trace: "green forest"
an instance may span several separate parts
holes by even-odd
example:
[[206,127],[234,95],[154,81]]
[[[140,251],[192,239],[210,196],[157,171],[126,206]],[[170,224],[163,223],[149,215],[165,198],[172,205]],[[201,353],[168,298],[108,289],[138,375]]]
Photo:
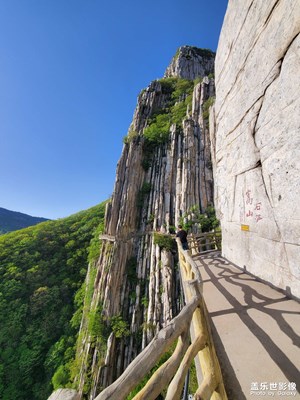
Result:
[[52,388],[51,380],[62,361],[74,357],[74,347],[78,330],[71,321],[72,317],[76,310],[74,300],[84,281],[89,261],[97,257],[100,248],[98,236],[103,227],[105,203],[101,204],[63,219],[45,222],[31,227],[5,234],[0,237],[0,399],[5,400],[44,400],[51,394]]

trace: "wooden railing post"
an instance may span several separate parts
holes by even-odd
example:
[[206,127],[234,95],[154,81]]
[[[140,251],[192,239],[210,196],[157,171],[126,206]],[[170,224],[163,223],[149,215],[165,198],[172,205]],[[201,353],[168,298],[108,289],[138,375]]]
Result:
[[[201,295],[201,300],[199,305],[193,315],[190,331],[192,343],[196,342],[198,337],[205,338],[205,346],[197,354],[195,358],[195,363],[199,387],[195,395],[195,400],[227,400],[227,397],[224,386],[221,372],[212,341],[209,329],[208,319],[208,315],[204,301]],[[188,301],[202,293],[202,289],[201,275],[190,254],[189,251],[183,251],[181,243],[177,238],[180,267],[185,299]]]

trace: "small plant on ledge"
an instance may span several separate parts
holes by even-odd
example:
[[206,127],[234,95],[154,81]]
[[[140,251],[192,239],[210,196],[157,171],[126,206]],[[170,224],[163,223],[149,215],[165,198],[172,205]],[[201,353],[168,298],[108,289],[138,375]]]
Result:
[[154,244],[158,245],[161,249],[164,249],[170,251],[174,249],[175,247],[175,242],[172,236],[171,235],[163,234],[155,232],[153,235],[154,240]]

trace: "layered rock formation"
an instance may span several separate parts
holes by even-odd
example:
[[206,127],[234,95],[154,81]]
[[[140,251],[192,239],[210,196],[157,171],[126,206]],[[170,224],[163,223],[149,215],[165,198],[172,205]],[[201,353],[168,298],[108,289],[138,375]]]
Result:
[[300,298],[300,210],[299,206],[300,188],[300,116],[299,112],[300,72],[300,6],[299,2],[286,0],[246,0],[244,1],[230,1],[222,29],[216,60],[215,147],[214,161],[215,167],[216,206],[222,225],[223,243],[222,247],[224,256],[246,270]]
[[[80,394],[85,393],[84,398],[93,399],[96,393],[116,379],[160,328],[166,325],[180,310],[180,285],[176,270],[176,253],[172,249],[172,238],[158,234],[172,234],[180,219],[196,204],[203,211],[213,199],[213,190],[210,145],[206,116],[203,117],[203,105],[208,98],[214,95],[214,79],[206,77],[196,84],[176,80],[175,77],[194,79],[213,72],[213,53],[206,51],[204,58],[193,48],[183,47],[178,53],[167,70],[165,79],[152,82],[139,96],[138,102],[118,166],[113,197],[107,209],[105,234],[102,238],[102,247],[94,283],[94,289],[89,314],[94,313],[101,321],[98,338],[91,334],[87,313],[82,322],[77,356],[80,372],[76,381]],[[170,120],[166,137],[165,127],[161,127],[163,133],[155,132],[155,138],[145,136],[146,128],[156,123],[160,114],[165,118],[168,114]],[[177,123],[180,108],[184,108],[183,118]],[[191,88],[192,93],[188,99],[189,93],[182,86]],[[91,281],[93,275],[90,269],[87,279]],[[180,93],[176,95],[175,86]]]

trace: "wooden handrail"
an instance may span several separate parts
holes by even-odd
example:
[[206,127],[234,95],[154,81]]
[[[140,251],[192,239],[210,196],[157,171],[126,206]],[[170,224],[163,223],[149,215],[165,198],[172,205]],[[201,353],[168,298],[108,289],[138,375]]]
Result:
[[[148,345],[132,362],[118,379],[100,393],[94,400],[124,400],[133,389],[138,385],[174,342],[178,340],[176,348],[171,357],[155,372],[141,391],[132,400],[154,400],[167,387],[167,393],[166,400],[179,400],[181,395],[185,377],[194,359],[195,361],[198,382],[199,386],[194,396],[194,400],[227,400],[220,369],[212,342],[208,322],[207,311],[202,296],[202,285],[200,273],[189,251],[183,250],[180,239],[176,238],[177,243],[181,276],[186,304],[181,311],[166,327],[159,331]],[[189,332],[192,340],[189,346]]]
[[188,236],[189,247],[190,247],[192,255],[196,255],[207,251],[221,250],[221,232],[219,231],[215,231],[213,232],[206,232],[198,234],[192,234]]
[[[118,379],[100,393],[94,400],[124,400],[128,395],[138,384],[158,361],[163,354],[168,350],[174,341],[180,337],[182,342],[186,342],[186,338],[191,319],[195,310],[198,306],[201,299],[201,296],[195,296],[167,326],[158,332],[148,345],[132,362]],[[154,399],[158,396],[152,398],[152,394],[146,396],[148,397],[136,397],[149,400]],[[166,382],[162,381],[159,393],[163,390]],[[178,356],[175,371],[180,363],[181,358]]]
[[[196,342],[200,336],[204,335],[207,339],[207,346],[199,351],[195,358],[195,363],[197,374],[198,384],[199,386],[194,396],[194,400],[227,400],[227,397],[223,382],[221,371],[212,340],[209,324],[208,314],[205,303],[202,296],[200,304],[193,315],[190,331],[191,335],[192,343]],[[201,291],[202,294],[202,282],[200,273],[191,255],[191,250],[183,250],[181,242],[179,238],[176,239],[178,248],[180,269],[185,299],[188,302]],[[195,276],[197,284],[191,285],[190,278]]]

